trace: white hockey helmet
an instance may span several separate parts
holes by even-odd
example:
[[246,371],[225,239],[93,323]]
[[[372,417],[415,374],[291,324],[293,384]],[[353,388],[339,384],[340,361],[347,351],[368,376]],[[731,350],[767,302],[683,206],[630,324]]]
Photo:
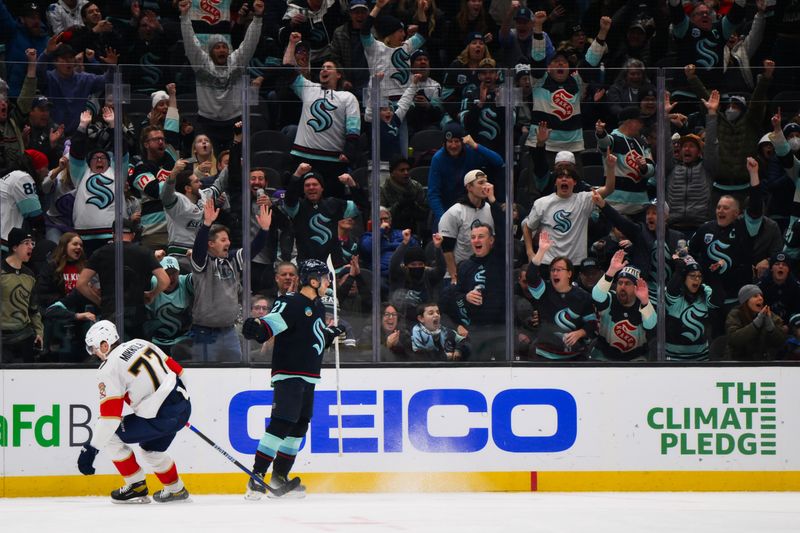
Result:
[[105,341],[111,346],[119,341],[119,336],[114,323],[107,320],[101,320],[92,325],[86,333],[85,341],[86,349],[89,354],[94,355],[95,349],[99,348],[102,342]]

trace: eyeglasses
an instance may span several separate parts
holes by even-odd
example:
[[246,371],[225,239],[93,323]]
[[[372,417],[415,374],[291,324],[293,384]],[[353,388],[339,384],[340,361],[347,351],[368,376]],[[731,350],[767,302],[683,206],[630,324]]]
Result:
[[395,313],[387,312],[382,315],[386,318],[394,318],[398,316],[398,313]]
[[99,155],[91,158],[90,161],[97,161],[104,160],[108,160],[108,158],[107,156]]
[[148,142],[163,142],[165,141],[165,137],[159,137],[157,138],[152,138],[148,139]]
[[568,269],[566,268],[560,267],[550,268],[550,272],[561,272],[568,271]]
[[264,310],[269,309],[269,306],[267,305],[251,305],[252,309],[257,310]]

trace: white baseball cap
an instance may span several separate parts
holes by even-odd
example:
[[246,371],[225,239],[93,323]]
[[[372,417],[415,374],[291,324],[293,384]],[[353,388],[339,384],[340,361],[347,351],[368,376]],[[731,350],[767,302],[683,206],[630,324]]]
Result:
[[464,185],[465,187],[470,183],[478,179],[487,176],[482,170],[476,169],[468,172],[464,177]]
[[576,160],[574,154],[569,151],[561,151],[556,154],[555,159],[555,164],[563,162],[571,163],[572,165],[576,164]]

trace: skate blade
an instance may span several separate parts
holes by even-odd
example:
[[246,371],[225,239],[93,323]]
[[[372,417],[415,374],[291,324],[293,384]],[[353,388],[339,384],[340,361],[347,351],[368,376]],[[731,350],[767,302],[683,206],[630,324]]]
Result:
[[267,495],[268,498],[277,499],[302,499],[306,497],[306,491],[291,491],[280,495],[275,495],[269,492]]
[[111,499],[112,503],[125,505],[128,504],[147,504],[151,503],[151,499],[147,496],[141,496],[143,497],[138,497],[125,500],[117,500]]
[[244,498],[249,501],[260,501],[264,494],[256,491],[251,491],[249,490],[245,493]]
[[175,499],[164,501],[158,502],[160,501],[156,501],[157,504],[162,505],[181,504],[188,503],[192,503],[193,501],[191,497],[187,497],[189,498],[181,499]]

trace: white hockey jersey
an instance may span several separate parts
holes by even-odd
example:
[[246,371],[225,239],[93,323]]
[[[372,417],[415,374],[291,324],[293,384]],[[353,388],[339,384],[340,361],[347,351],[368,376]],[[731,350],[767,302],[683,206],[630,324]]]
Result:
[[[75,183],[75,206],[73,212],[73,226],[82,239],[110,239],[112,235],[112,226],[115,215],[115,182],[114,164],[113,160],[104,174],[93,174],[85,160],[70,157],[70,173]],[[128,159],[126,154],[123,160],[123,168],[127,169]]]
[[338,161],[344,149],[347,136],[359,136],[361,127],[360,108],[356,97],[350,92],[325,89],[320,85],[298,75],[292,84],[293,91],[304,103],[293,148],[290,154],[303,158],[331,161]]
[[199,191],[201,197],[195,204],[184,194],[176,192],[174,182],[171,183],[169,179],[161,186],[160,197],[167,217],[168,245],[167,253],[185,255],[192,247],[198,230],[203,221],[203,207],[206,201],[214,201],[227,189],[227,168],[220,173],[212,186]]
[[25,218],[35,217],[43,213],[33,178],[27,172],[16,170],[0,178],[0,227],[2,234],[2,243],[5,248],[7,237],[11,229],[22,227]]
[[[425,44],[425,39],[421,34],[416,34],[405,40],[400,47],[392,48],[377,40],[371,34],[367,36],[362,34],[361,38],[367,62],[371,72],[384,72],[384,77],[381,83],[381,98],[396,96],[400,96],[411,81],[410,54]],[[368,88],[367,94],[371,94]],[[364,99],[366,104],[368,97]],[[371,90],[371,79],[369,87]]]
[[[182,367],[151,342],[140,339],[135,339],[121,344],[111,351],[99,368],[97,374],[100,405],[98,421],[90,444],[99,450],[109,441],[121,422],[124,403],[128,403],[136,415],[143,418],[155,418],[164,400],[175,388],[177,378],[183,371]],[[184,395],[188,396],[184,390],[179,389]]]

